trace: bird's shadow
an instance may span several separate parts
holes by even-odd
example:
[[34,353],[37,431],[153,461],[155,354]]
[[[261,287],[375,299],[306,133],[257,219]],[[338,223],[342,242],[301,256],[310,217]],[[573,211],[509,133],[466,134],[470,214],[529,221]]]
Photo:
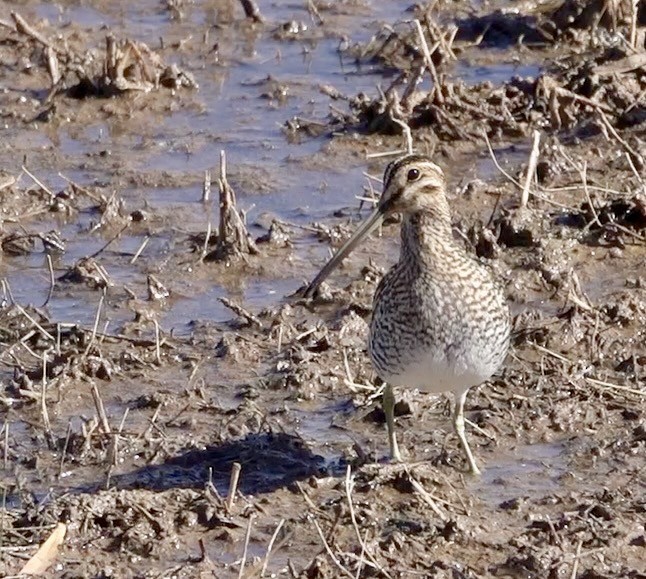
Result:
[[263,432],[248,434],[245,438],[199,449],[190,449],[179,455],[169,458],[163,464],[146,466],[131,472],[110,477],[109,486],[118,490],[139,489],[162,491],[174,488],[203,488],[210,481],[220,494],[228,493],[233,463],[242,465],[237,488],[244,494],[268,493],[297,481],[325,473],[325,461],[323,457],[313,454],[300,437],[284,433]]

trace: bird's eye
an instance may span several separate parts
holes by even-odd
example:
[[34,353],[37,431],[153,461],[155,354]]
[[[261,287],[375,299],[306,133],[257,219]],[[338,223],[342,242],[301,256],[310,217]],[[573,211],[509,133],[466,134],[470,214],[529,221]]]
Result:
[[421,175],[420,171],[416,168],[411,168],[413,169],[410,169],[407,175],[407,180],[410,182],[415,181],[419,179]]

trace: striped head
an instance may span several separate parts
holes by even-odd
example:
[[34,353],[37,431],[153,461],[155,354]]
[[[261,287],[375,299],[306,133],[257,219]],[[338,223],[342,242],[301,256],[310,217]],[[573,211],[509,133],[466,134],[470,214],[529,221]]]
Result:
[[344,244],[321,270],[304,292],[305,297],[312,296],[320,284],[357,245],[382,223],[385,217],[393,213],[400,213],[406,218],[417,214],[425,213],[431,216],[438,231],[442,231],[444,235],[450,237],[450,218],[448,205],[445,195],[445,180],[441,169],[426,157],[417,155],[408,155],[390,163],[385,170],[382,195],[378,204],[374,211],[358,228],[350,239]]
[[442,170],[427,157],[419,155],[408,155],[390,163],[385,170],[383,182],[383,192],[379,204],[379,208],[382,214],[400,213],[405,215],[421,211],[433,213],[438,210],[443,214],[449,213],[445,193],[446,182]]

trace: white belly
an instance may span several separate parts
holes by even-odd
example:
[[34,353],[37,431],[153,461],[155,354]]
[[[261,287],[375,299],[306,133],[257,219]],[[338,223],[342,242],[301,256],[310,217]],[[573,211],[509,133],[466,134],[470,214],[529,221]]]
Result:
[[435,357],[427,355],[413,356],[407,360],[401,360],[402,364],[378,372],[381,378],[392,385],[399,387],[416,388],[421,391],[430,393],[453,392],[460,394],[472,387],[480,384],[490,378],[491,370],[484,368],[480,368],[472,363],[467,364],[457,360],[448,360],[442,356]]
[[416,388],[424,392],[438,393],[441,392],[455,392],[459,394],[485,381],[487,379],[470,372],[466,372],[463,374],[459,374],[447,368],[442,368],[430,364],[419,363],[408,366],[402,373],[394,374],[381,378],[395,386],[399,386],[409,388]]

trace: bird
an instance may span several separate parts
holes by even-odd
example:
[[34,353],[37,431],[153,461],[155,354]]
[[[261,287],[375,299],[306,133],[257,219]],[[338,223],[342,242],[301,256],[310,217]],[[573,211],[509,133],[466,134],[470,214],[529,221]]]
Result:
[[305,298],[313,298],[318,287],[350,252],[389,216],[401,213],[401,241],[399,259],[386,273],[378,284],[374,295],[367,350],[377,375],[385,382],[382,401],[392,462],[402,462],[395,431],[394,413],[395,399],[393,387],[415,388],[426,393],[452,392],[455,398],[453,425],[466,458],[470,473],[481,474],[465,434],[464,407],[468,390],[487,381],[501,368],[509,348],[510,332],[510,313],[502,286],[488,266],[481,262],[454,238],[444,172],[428,156],[409,154],[390,162],[384,172],[382,193],[374,211],[325,265],[303,293]]

